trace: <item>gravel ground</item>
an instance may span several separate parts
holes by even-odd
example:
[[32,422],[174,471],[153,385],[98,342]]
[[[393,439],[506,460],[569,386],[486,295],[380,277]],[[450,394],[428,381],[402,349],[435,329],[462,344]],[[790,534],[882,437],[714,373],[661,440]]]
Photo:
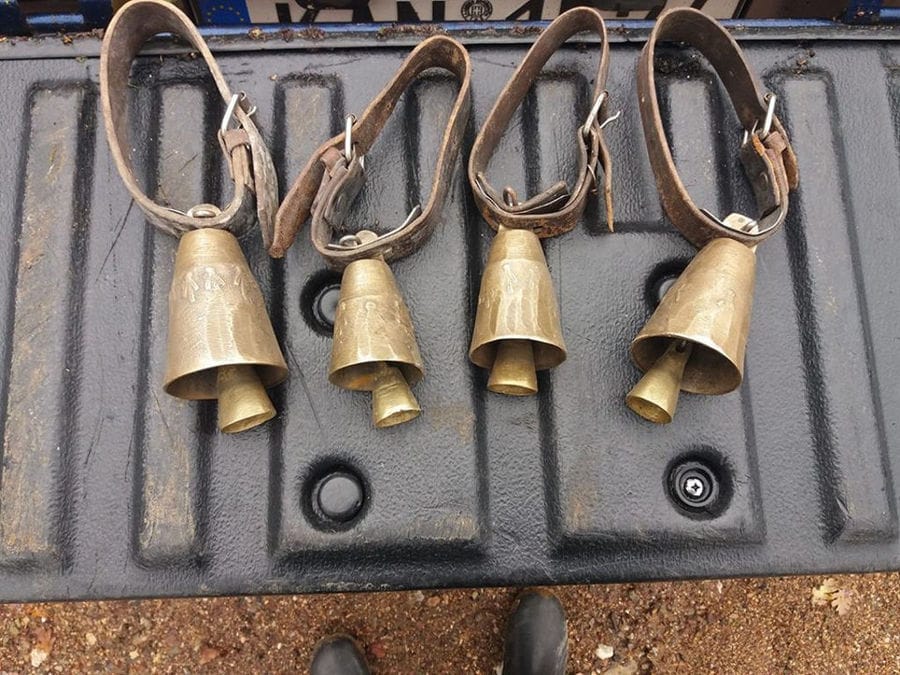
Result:
[[[375,673],[492,673],[500,662],[504,624],[518,590],[495,589],[291,596],[0,605],[0,671],[7,672],[305,672],[313,647],[321,637],[334,632],[350,632],[364,645]],[[555,589],[569,616],[570,673],[719,672],[900,673],[900,573],[864,576],[811,577],[559,587]]]

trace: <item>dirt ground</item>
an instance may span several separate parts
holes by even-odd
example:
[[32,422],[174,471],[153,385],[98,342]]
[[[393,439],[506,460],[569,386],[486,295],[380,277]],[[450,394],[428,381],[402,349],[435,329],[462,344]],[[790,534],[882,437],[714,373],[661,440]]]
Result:
[[[365,648],[375,673],[494,673],[501,660],[504,625],[518,590],[494,589],[357,594],[0,605],[0,670],[5,673],[54,672],[305,672],[312,650],[320,637],[336,632],[350,632]],[[900,673],[900,574],[815,577],[556,587],[569,616],[570,672],[622,674],[652,672],[791,673]]]

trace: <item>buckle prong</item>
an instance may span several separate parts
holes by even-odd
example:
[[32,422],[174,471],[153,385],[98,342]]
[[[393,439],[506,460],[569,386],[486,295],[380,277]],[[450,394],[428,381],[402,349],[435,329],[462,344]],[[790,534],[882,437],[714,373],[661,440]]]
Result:
[[[582,137],[587,139],[590,134],[593,123],[597,120],[600,110],[609,97],[608,90],[603,90],[598,96],[591,108],[584,124],[581,128]],[[621,117],[622,111],[620,110],[608,117],[600,123],[599,130],[604,129],[607,125]]]
[[[773,125],[775,106],[777,96],[771,92],[766,94],[764,98],[767,102],[766,114],[764,119],[762,128],[759,133],[760,140],[764,140],[769,134]],[[758,120],[753,123],[752,129],[743,131],[742,147],[748,143],[751,135],[757,133]]]
[[[227,106],[220,124],[220,133],[223,134],[227,131],[234,116],[235,109],[237,108],[238,104],[248,100],[247,94],[242,91],[232,95]],[[255,114],[257,110],[257,106],[251,106],[246,111],[247,115],[251,116]]]
[[[356,116],[352,113],[345,116],[344,145],[344,151],[343,151],[345,162],[349,165],[353,155],[352,129],[357,120]],[[365,155],[360,155],[358,159],[360,166],[365,169]]]

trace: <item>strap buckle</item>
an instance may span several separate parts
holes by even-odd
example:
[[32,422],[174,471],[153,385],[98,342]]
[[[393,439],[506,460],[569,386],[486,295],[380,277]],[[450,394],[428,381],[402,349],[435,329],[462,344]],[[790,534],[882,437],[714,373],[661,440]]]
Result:
[[365,170],[365,155],[355,155],[352,139],[352,129],[357,120],[356,116],[352,113],[345,116],[344,150],[343,155],[348,167],[355,158],[359,163],[361,168]]
[[751,136],[756,135],[763,141],[769,134],[772,127],[774,116],[775,105],[777,96],[772,92],[766,94],[764,98],[767,102],[767,109],[762,128],[758,133],[757,128],[760,120],[756,120],[750,130],[744,130],[742,140],[741,147],[745,146],[749,141]]
[[[592,130],[593,124],[597,121],[600,110],[609,98],[609,94],[607,90],[603,90],[598,96],[591,108],[583,126],[581,128],[581,133],[584,140],[588,139]],[[619,118],[622,113],[621,109],[614,114],[609,116],[600,123],[598,130],[603,130],[606,126]]]
[[755,121],[750,130],[744,130],[740,148],[742,161],[749,176],[759,204],[768,206],[760,216],[760,220],[770,220],[768,224],[760,227],[760,221],[738,213],[732,213],[721,219],[702,207],[701,212],[721,226],[735,232],[756,237],[763,235],[776,226],[780,220],[772,220],[769,216],[779,210],[784,210],[773,184],[767,176],[766,167],[754,150],[749,147],[751,137],[756,136],[763,142],[768,137],[772,129],[777,96],[770,92],[765,95],[767,107],[762,126],[759,130],[759,120]]
[[235,110],[240,102],[241,107],[248,116],[254,115],[257,111],[257,106],[249,104],[249,98],[244,91],[232,95],[227,106],[220,124],[219,133],[224,134],[228,130],[231,122],[235,115]]
[[[250,135],[238,135],[238,139],[228,137],[230,133],[243,131],[243,127],[234,115],[238,105],[249,116],[255,115],[257,107],[249,104],[249,98],[244,91],[232,95],[221,120],[217,136],[225,158],[230,160],[232,148],[243,145],[250,145]],[[231,124],[234,119],[238,123],[237,127],[232,128]],[[229,161],[229,169],[231,172],[231,165]]]

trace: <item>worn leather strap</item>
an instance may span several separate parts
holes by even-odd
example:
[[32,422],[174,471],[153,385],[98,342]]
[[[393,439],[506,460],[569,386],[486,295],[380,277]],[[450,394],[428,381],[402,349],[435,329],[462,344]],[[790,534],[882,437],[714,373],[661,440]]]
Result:
[[[203,227],[210,227],[238,232],[258,219],[264,234],[271,231],[270,223],[278,206],[277,180],[273,164],[263,138],[251,118],[252,111],[245,95],[239,95],[228,128],[218,133],[218,138],[234,183],[233,197],[226,207],[213,215],[206,211],[206,217],[193,217],[157,203],[145,194],[133,172],[132,155],[135,151],[129,137],[128,104],[129,77],[132,63],[143,45],[149,38],[160,33],[170,33],[185,39],[203,58],[226,106],[233,101],[233,95],[205,42],[185,14],[165,0],[131,0],[116,13],[106,31],[102,47],[100,76],[101,98],[105,127],[113,159],[128,190],[149,221],[163,231],[177,236],[184,232]],[[236,122],[236,127],[229,126],[232,121]]]
[[[314,246],[333,268],[341,269],[354,260],[380,256],[388,261],[398,259],[416,250],[430,235],[441,216],[441,208],[449,188],[452,169],[458,155],[470,109],[471,64],[467,51],[459,42],[444,36],[434,36],[420,43],[411,53],[391,80],[353,124],[350,158],[345,155],[343,132],[327,141],[317,149],[291,187],[277,213],[270,254],[274,257],[282,257],[307,219],[311,219],[311,236]],[[334,247],[334,234],[345,230],[345,218],[365,179],[363,159],[383,129],[401,96],[422,72],[432,68],[441,68],[452,73],[459,82],[459,89],[444,131],[434,173],[431,193],[418,216],[410,219],[404,226],[354,247]]]
[[[602,164],[607,223],[613,230],[613,212],[611,190],[611,161],[601,128],[607,117],[606,81],[609,65],[609,50],[605,24],[599,12],[583,6],[564,12],[548,26],[531,48],[502,91],[484,122],[472,148],[468,169],[469,179],[476,203],[483,217],[492,228],[496,229],[500,226],[532,230],[540,237],[554,236],[573,229],[583,213],[588,197],[597,187],[597,163]],[[576,137],[572,139],[577,151],[577,178],[571,190],[563,180],[521,203],[513,190],[507,186],[501,195],[488,181],[486,175],[488,165],[516,110],[521,104],[544,65],[567,39],[584,31],[594,31],[601,39],[598,69],[594,84],[592,102],[601,104],[589,118],[589,110],[581,111]]]
[[[691,8],[677,8],[661,14],[639,58],[637,78],[641,118],[650,159],[663,207],[676,228],[698,248],[717,237],[729,237],[749,245],[756,244],[771,236],[784,221],[788,206],[788,192],[798,186],[798,171],[796,157],[789,143],[787,133],[777,117],[772,117],[769,134],[762,133],[770,96],[763,91],[734,39],[718,22]],[[699,209],[693,202],[679,177],[665,134],[656,92],[654,58],[657,41],[682,42],[695,48],[707,59],[724,84],[741,124],[748,132],[746,142],[742,143],[740,155],[755,195],[760,216],[756,221],[745,217],[736,219],[744,224],[743,230],[735,228]]]

